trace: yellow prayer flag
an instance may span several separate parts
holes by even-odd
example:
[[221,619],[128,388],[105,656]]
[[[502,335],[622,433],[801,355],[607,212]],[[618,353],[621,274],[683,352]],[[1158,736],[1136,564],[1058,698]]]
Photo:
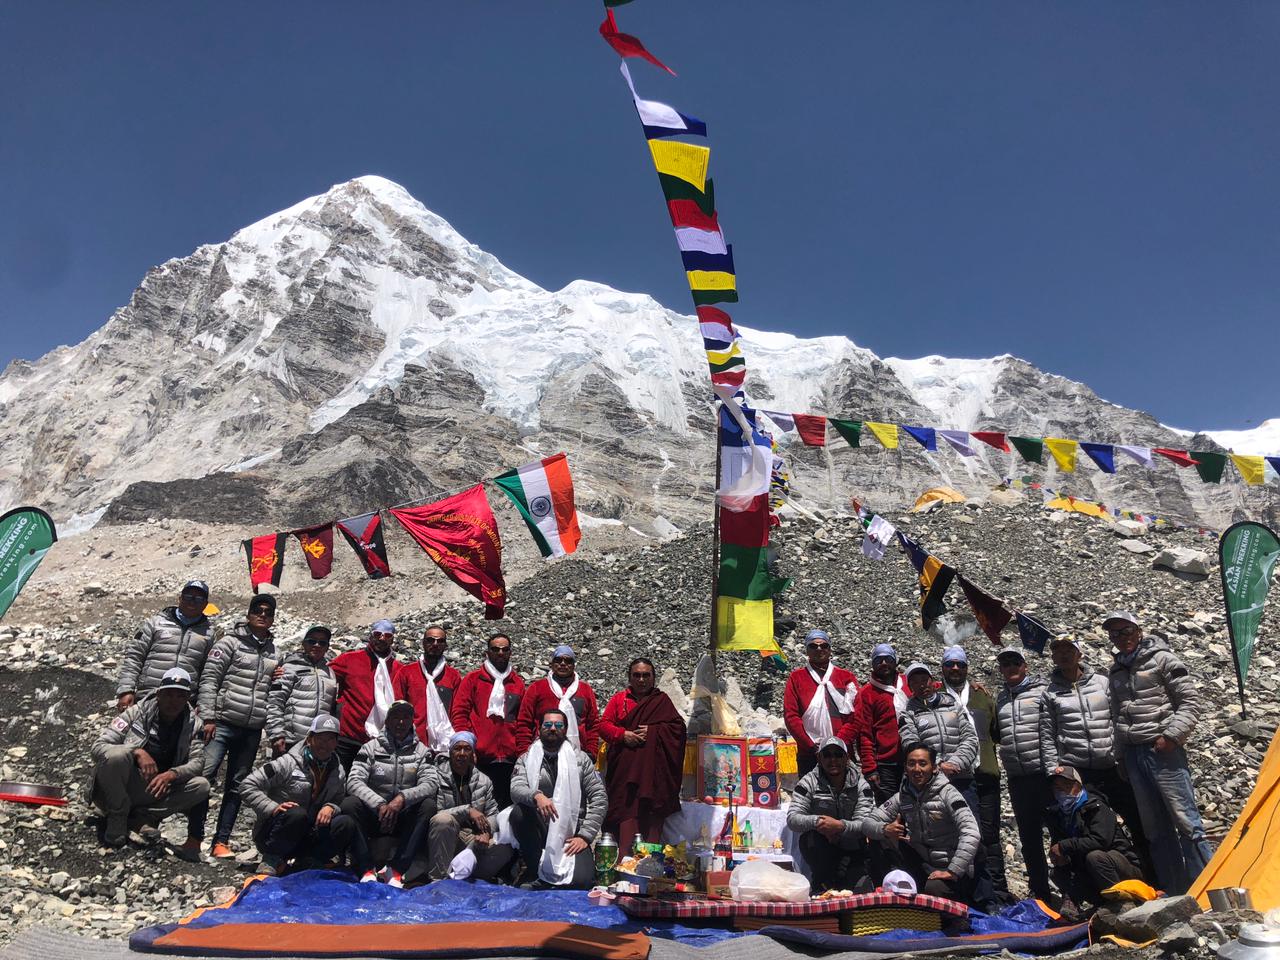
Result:
[[1261,456],[1242,455],[1230,454],[1231,459],[1245,481],[1249,485],[1262,485],[1265,481],[1265,458]]
[[721,271],[709,271],[695,270],[687,272],[690,289],[694,291],[705,290],[709,291],[736,290],[736,278],[734,274]]
[[1064,472],[1074,472],[1078,446],[1078,442],[1070,439],[1045,438],[1043,442],[1045,446],[1053,456],[1059,468]]
[[745,600],[720,595],[717,599],[717,616],[715,648],[719,650],[753,650],[782,653],[774,637],[773,600]]
[[896,449],[898,445],[898,429],[896,424],[865,421],[863,425],[874,435],[885,449]]
[[707,350],[706,355],[709,363],[719,365],[727,362],[732,358],[741,356],[742,354],[739,344],[735,341],[728,351],[715,351]]
[[701,192],[705,192],[705,184],[710,152],[710,147],[676,141],[655,139],[647,141],[658,173],[674,176],[691,184]]

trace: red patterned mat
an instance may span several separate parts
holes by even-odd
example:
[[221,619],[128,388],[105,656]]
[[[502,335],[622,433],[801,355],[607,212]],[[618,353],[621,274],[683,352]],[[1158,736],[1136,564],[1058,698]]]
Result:
[[698,899],[692,900],[668,900],[647,897],[619,896],[615,904],[630,916],[645,919],[732,919],[736,917],[795,918],[821,917],[847,911],[877,907],[897,907],[914,908],[959,917],[968,916],[968,907],[964,904],[923,894],[908,896],[895,893],[876,892],[854,896],[794,903]]

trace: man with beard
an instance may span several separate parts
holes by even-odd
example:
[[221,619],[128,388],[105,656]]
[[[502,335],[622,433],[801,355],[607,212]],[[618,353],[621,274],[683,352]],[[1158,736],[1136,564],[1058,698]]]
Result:
[[496,801],[500,809],[511,804],[511,780],[514,763],[517,756],[515,730],[520,702],[525,689],[525,681],[510,665],[512,647],[510,638],[504,634],[496,634],[488,640],[485,660],[480,668],[466,675],[462,680],[452,705],[450,719],[455,731],[469,731],[476,735],[477,766],[492,782]]
[[419,739],[439,755],[448,752],[448,746],[454,731],[448,715],[462,678],[460,672],[446,662],[447,636],[444,626],[434,625],[425,629],[422,638],[422,655],[416,663],[402,665],[393,683],[397,699],[407,700],[414,705],[414,725]]
[[198,690],[201,674],[214,639],[213,627],[204,612],[208,602],[209,588],[203,580],[190,580],[183,587],[176,606],[166,608],[144,621],[122,658],[119,680],[117,686],[117,711],[123,711],[159,685],[166,672],[175,667],[183,668],[192,679],[193,687]]
[[563,710],[568,718],[568,742],[593,761],[597,754],[599,740],[598,727],[599,715],[596,695],[590,685],[576,674],[576,655],[569,645],[559,645],[553,652],[549,676],[533,682],[525,691],[518,715],[516,735],[516,750],[522,753],[528,749],[537,735],[538,718],[549,709]]
[[564,887],[587,890],[594,883],[595,867],[590,845],[599,833],[609,803],[605,788],[590,758],[574,749],[566,739],[568,716],[558,709],[546,711],[540,719],[539,739],[517,761],[511,784],[512,799],[511,828],[516,837],[529,880],[524,886],[535,888]]
[[807,665],[790,673],[784,689],[783,704],[784,720],[789,733],[796,742],[798,773],[802,777],[817,767],[816,746],[833,736],[841,737],[850,746],[853,741],[852,716],[859,683],[854,674],[831,663],[831,643],[827,632],[813,628],[806,636]]
[[[425,805],[435,811],[428,824],[428,878],[433,881],[447,878],[457,858],[466,852],[470,879],[487,880],[499,874],[512,857],[512,846],[495,842],[499,809],[494,797],[492,783],[475,765],[475,735],[468,731],[458,731],[450,738],[448,756],[437,763],[434,794]],[[415,867],[406,879],[412,880],[419,868]]]
[[608,745],[605,776],[609,805],[606,823],[622,844],[639,833],[645,842],[660,842],[665,818],[679,810],[686,736],[686,725],[667,695],[655,689],[656,673],[653,662],[646,658],[636,658],[628,666],[629,687],[610,698],[600,722],[600,736]]
[[1045,680],[1029,674],[1024,655],[1018,647],[1004,647],[997,655],[997,663],[1005,683],[997,697],[997,729],[1000,743],[999,755],[1006,772],[1009,792],[1032,898],[1048,901],[1051,897],[1043,833],[1046,824],[1046,810],[1052,801],[1040,749],[1040,716]]
[[330,667],[338,682],[338,695],[340,730],[337,752],[344,769],[349,768],[357,752],[364,743],[380,734],[389,706],[395,699],[394,682],[404,665],[394,658],[395,625],[389,620],[381,619],[372,625],[365,647],[340,654],[330,662]]
[[338,684],[328,664],[327,657],[332,632],[326,627],[317,625],[308,629],[303,638],[300,652],[287,656],[269,687],[266,731],[274,756],[280,756],[308,735],[311,721],[318,715],[335,713]]
[[875,805],[870,788],[849,759],[847,746],[841,738],[832,736],[821,744],[818,753],[818,767],[800,779],[793,792],[787,819],[788,828],[799,837],[800,848],[811,871],[814,890],[849,889],[859,893],[868,892],[873,885],[868,875],[867,842],[864,835],[864,821]]
[[895,649],[890,644],[883,643],[873,646],[870,679],[860,690],[854,708],[853,726],[856,734],[863,775],[873,790],[877,803],[882,803],[898,792],[902,774],[902,743],[899,735],[898,718],[906,708],[907,697],[902,689]]

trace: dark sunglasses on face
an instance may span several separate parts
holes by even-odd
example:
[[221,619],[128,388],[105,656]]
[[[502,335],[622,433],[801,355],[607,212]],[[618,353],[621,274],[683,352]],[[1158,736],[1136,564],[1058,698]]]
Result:
[[371,637],[377,639],[390,639],[394,637],[394,633],[377,631],[371,632]]
[[1107,628],[1106,631],[1108,635],[1112,637],[1121,636],[1127,636],[1131,635],[1137,630],[1136,626],[1131,625],[1121,628]]
[[260,617],[274,620],[275,612],[269,608],[257,608],[250,611],[248,615],[251,617]]
[[195,603],[203,603],[207,602],[207,598],[201,594],[183,594],[179,597],[182,602]]
[[553,664],[572,665],[576,663],[575,658],[561,656],[553,658],[552,662]]
[[564,721],[543,721],[541,725],[542,729],[565,729],[567,725]]
[[311,646],[330,647],[330,640],[323,638],[309,637],[304,639],[304,644]]
[[495,647],[491,646],[487,648],[489,653],[510,653],[510,647]]
[[810,649],[825,650],[830,650],[831,648],[829,643],[821,642],[811,643],[808,645]]

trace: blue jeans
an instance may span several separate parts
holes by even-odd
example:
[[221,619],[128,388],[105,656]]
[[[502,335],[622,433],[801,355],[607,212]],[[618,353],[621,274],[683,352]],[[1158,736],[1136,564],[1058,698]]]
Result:
[[1157,752],[1153,745],[1129,745],[1125,747],[1124,760],[1149,845],[1159,884],[1169,894],[1183,894],[1207,864],[1212,854],[1196,803],[1193,785],[1185,751],[1180,746],[1165,753]]
[[214,843],[228,843],[242,803],[239,791],[240,784],[251,770],[257,754],[262,731],[218,722],[213,739],[205,747],[203,757],[203,770],[205,778],[212,782],[225,757],[227,767],[221,806],[213,839]]

